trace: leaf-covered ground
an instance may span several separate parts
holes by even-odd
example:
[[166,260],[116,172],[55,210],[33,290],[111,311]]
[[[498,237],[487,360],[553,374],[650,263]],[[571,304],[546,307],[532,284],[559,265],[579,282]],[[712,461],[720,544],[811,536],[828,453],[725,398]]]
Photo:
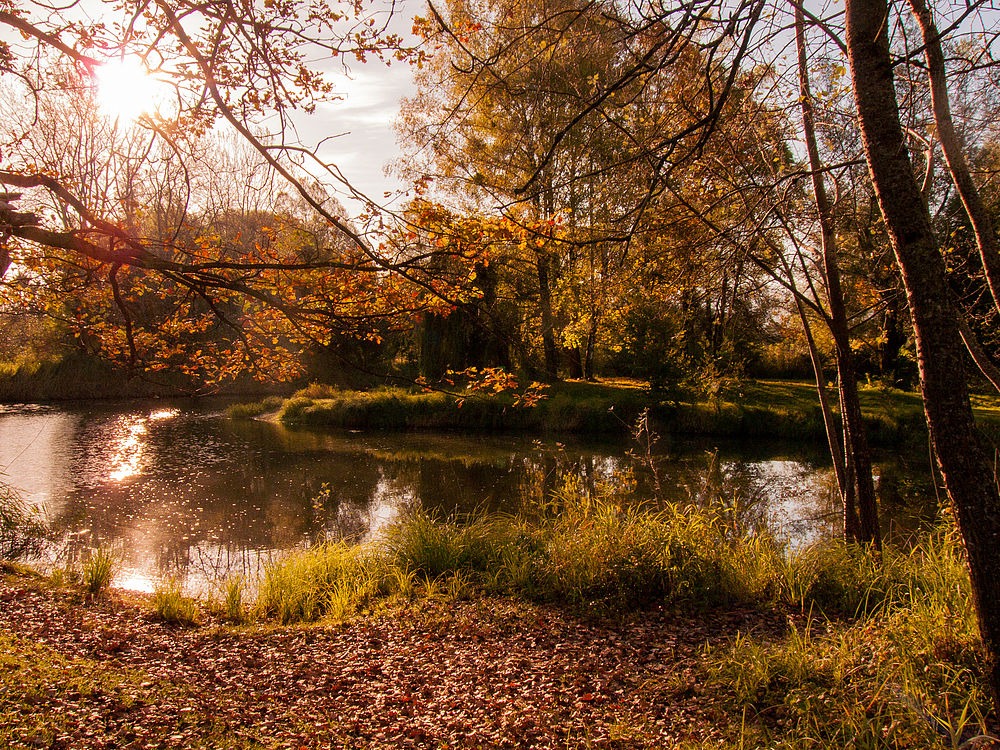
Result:
[[728,638],[739,631],[775,635],[785,627],[784,617],[749,610],[691,614],[656,612],[613,623],[578,618],[559,610],[494,599],[459,602],[421,602],[358,617],[343,625],[233,628],[211,623],[192,629],[177,629],[151,619],[139,602],[117,598],[94,602],[30,579],[12,577],[0,582],[0,746],[35,748],[361,748],[373,747],[475,748],[673,747],[687,740],[699,743],[732,729],[733,718],[701,694],[692,669],[706,641]]

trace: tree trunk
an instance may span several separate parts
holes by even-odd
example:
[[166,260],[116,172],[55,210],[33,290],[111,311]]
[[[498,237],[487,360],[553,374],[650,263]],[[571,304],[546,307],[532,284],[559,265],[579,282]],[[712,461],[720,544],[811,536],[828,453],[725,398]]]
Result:
[[989,213],[973,180],[953,123],[948,95],[945,63],[938,32],[931,13],[924,0],[910,0],[910,4],[921,29],[931,91],[935,123],[948,167],[964,207],[972,225],[988,285],[998,312],[1000,312],[1000,248]]
[[815,133],[813,111],[808,77],[802,6],[798,5],[795,11],[801,105],[804,135],[811,169],[815,201],[820,219],[824,270],[830,314],[829,322],[831,333],[835,342],[838,382],[847,466],[852,467],[857,491],[858,526],[856,534],[852,534],[850,510],[845,494],[845,536],[848,540],[873,545],[877,549],[881,549],[881,536],[878,522],[877,503],[872,475],[871,454],[862,418],[848,324],[838,265],[838,249],[832,211],[826,192]]
[[584,376],[587,381],[595,381],[594,362],[594,358],[596,345],[598,322],[596,313],[592,313],[586,344],[584,360]]
[[579,346],[571,346],[567,347],[563,347],[564,358],[567,366],[568,377],[574,379],[582,379],[584,375],[582,354]]
[[931,218],[915,179],[899,119],[887,33],[889,24],[886,0],[846,0],[846,28],[852,83],[866,155],[876,194],[902,276],[913,323],[923,401],[931,439],[947,492],[954,506],[966,548],[981,634],[989,656],[988,671],[996,705],[1000,699],[1000,497],[993,469],[976,431],[963,368],[963,350],[959,328],[946,281],[944,262],[932,229]]
[[544,253],[538,253],[536,260],[537,275],[539,286],[539,300],[541,312],[542,326],[541,334],[543,342],[544,360],[544,376],[549,383],[558,380],[558,353],[555,342],[554,329],[554,318],[552,309],[549,268],[550,264],[549,256]]
[[[844,453],[838,440],[833,414],[830,407],[826,386],[826,381],[818,347],[814,339],[804,303],[796,295],[795,300],[806,339],[813,371],[828,444],[834,468],[839,493],[844,505],[844,531],[846,539],[853,539],[857,537],[860,525],[851,485],[851,481],[845,468]],[[794,275],[788,271],[788,277],[794,289]]]

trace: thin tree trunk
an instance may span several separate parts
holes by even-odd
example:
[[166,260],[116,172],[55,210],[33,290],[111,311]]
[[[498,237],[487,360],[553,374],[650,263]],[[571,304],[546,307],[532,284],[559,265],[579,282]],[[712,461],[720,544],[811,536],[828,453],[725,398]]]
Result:
[[989,381],[996,391],[1000,394],[1000,371],[982,347],[974,332],[968,324],[962,311],[956,308],[956,317],[962,339],[970,356],[983,376]]
[[818,348],[813,335],[804,304],[797,296],[796,303],[808,347],[827,439],[839,492],[844,505],[844,518],[845,538],[852,539],[857,537],[860,525],[849,476],[846,471],[843,450],[837,437],[837,431],[826,388],[827,384]]
[[931,438],[947,492],[954,506],[966,548],[981,634],[989,656],[988,668],[995,701],[1000,706],[1000,495],[993,469],[977,433],[964,374],[961,337],[945,276],[945,265],[934,234],[930,214],[915,181],[899,118],[887,32],[888,8],[885,0],[846,0],[846,29],[852,81],[862,137],[873,183],[902,277],[913,322],[923,401]]
[[586,344],[584,362],[584,376],[587,381],[595,381],[594,362],[598,324],[598,319],[596,314],[592,311]]
[[1000,312],[1000,250],[992,221],[973,179],[953,123],[948,95],[945,63],[938,32],[931,12],[923,0],[910,0],[910,4],[921,29],[931,91],[934,116],[939,139],[953,180],[973,228],[984,271],[996,308]]
[[552,310],[549,267],[550,263],[548,255],[544,253],[538,253],[536,261],[537,275],[539,286],[539,300],[541,312],[542,326],[541,334],[543,342],[545,377],[547,381],[552,382],[558,380],[558,353],[555,342],[554,329],[554,318]]
[[872,475],[871,454],[862,418],[846,312],[840,278],[837,243],[832,211],[827,197],[816,138],[807,66],[802,7],[798,5],[795,11],[801,105],[804,135],[811,169],[815,201],[820,219],[824,268],[830,314],[830,328],[835,343],[841,411],[845,437],[846,465],[853,467],[856,480],[859,523],[857,535],[852,538],[845,523],[845,534],[849,541],[855,541],[881,548],[881,536],[878,522],[877,503]]

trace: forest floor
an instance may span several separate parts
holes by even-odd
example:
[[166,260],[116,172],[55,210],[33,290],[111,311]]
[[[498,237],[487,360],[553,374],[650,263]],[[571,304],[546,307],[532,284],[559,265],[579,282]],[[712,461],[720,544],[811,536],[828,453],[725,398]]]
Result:
[[121,592],[89,602],[79,592],[56,588],[41,578],[6,576],[0,583],[0,746],[18,748],[646,748],[711,746],[739,729],[739,720],[701,691],[693,670],[708,644],[729,640],[737,633],[777,639],[789,626],[789,615],[757,609],[692,612],[652,611],[612,622],[578,617],[562,610],[500,599],[449,602],[419,601],[357,616],[346,623],[288,627],[257,626],[235,627],[209,621],[196,628],[174,628],[149,617],[149,604]]

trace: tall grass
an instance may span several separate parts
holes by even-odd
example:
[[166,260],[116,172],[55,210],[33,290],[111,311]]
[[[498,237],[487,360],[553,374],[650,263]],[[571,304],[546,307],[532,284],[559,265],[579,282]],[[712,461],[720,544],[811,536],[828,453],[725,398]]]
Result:
[[89,558],[84,564],[82,569],[81,578],[85,591],[91,596],[100,596],[107,592],[120,566],[121,559],[119,553],[111,547],[102,545],[91,551]]
[[531,517],[481,515],[465,519],[441,519],[416,511],[388,528],[378,540],[363,548],[326,544],[296,553],[267,569],[256,608],[257,616],[284,622],[341,619],[376,600],[393,596],[456,599],[479,593],[497,593],[609,613],[671,602],[688,605],[745,603],[789,610],[793,623],[783,637],[756,637],[744,633],[710,648],[692,669],[709,697],[743,720],[730,728],[733,747],[818,748],[957,747],[984,732],[991,705],[963,548],[955,526],[946,524],[907,549],[888,547],[879,559],[836,540],[791,551],[763,529],[738,527],[726,509],[676,505],[653,509],[630,506],[609,493],[588,497],[569,484]]
[[283,404],[285,400],[282,396],[269,396],[257,401],[239,403],[230,405],[226,410],[227,416],[234,419],[248,419],[259,416],[266,413],[277,411]]
[[44,528],[37,510],[26,503],[19,493],[7,484],[0,482],[0,560],[14,560],[39,550],[44,533]]
[[368,555],[364,549],[340,544],[322,544],[299,552],[266,567],[259,589],[254,613],[258,618],[273,619],[284,624],[301,621],[310,622],[321,618],[344,619],[359,604],[377,595],[387,579],[381,561]]
[[223,581],[222,592],[223,592],[222,607],[226,619],[235,624],[242,624],[246,618],[246,612],[244,606],[245,582],[243,577],[239,575],[229,577]]
[[532,410],[513,407],[513,398],[506,396],[491,397],[473,396],[462,401],[451,395],[443,393],[412,392],[401,388],[379,388],[371,391],[333,391],[325,397],[314,397],[297,394],[285,402],[279,416],[281,421],[301,424],[366,429],[445,429],[460,428],[478,430],[490,430],[539,427],[539,415]]
[[153,596],[153,612],[155,616],[169,624],[175,625],[188,626],[196,624],[198,619],[198,609],[194,600],[183,595],[180,584],[176,579],[171,578],[160,582],[155,586]]
[[[860,602],[857,619],[829,621],[817,614],[776,641],[739,635],[722,648],[708,651],[702,678],[708,690],[745,717],[756,745],[774,747],[959,747],[975,736],[985,734],[991,703],[986,685],[985,656],[981,648],[962,547],[953,527],[933,532],[909,553],[895,552],[884,566],[858,565],[853,551],[836,560],[833,551],[809,560],[804,577],[846,572],[855,589],[845,602],[839,589],[833,599],[841,604]],[[830,591],[821,586],[813,594]]]
[[[657,509],[635,506],[605,490],[587,498],[571,483],[555,494],[547,506],[535,509],[531,517],[494,514],[444,520],[417,510],[384,529],[380,537],[363,548],[329,543],[294,554],[266,568],[256,608],[258,616],[285,622],[320,619],[336,608],[345,612],[372,599],[397,594],[412,596],[431,581],[446,587],[450,578],[461,577],[463,588],[611,612],[681,601],[706,605],[743,603],[778,604],[837,618],[883,614],[901,606],[913,606],[914,592],[927,591],[924,602],[941,590],[960,591],[965,569],[953,561],[955,542],[941,532],[910,553],[888,548],[879,559],[836,540],[792,552],[763,528],[742,528],[724,508],[669,503]],[[954,598],[950,607],[969,606]]]

